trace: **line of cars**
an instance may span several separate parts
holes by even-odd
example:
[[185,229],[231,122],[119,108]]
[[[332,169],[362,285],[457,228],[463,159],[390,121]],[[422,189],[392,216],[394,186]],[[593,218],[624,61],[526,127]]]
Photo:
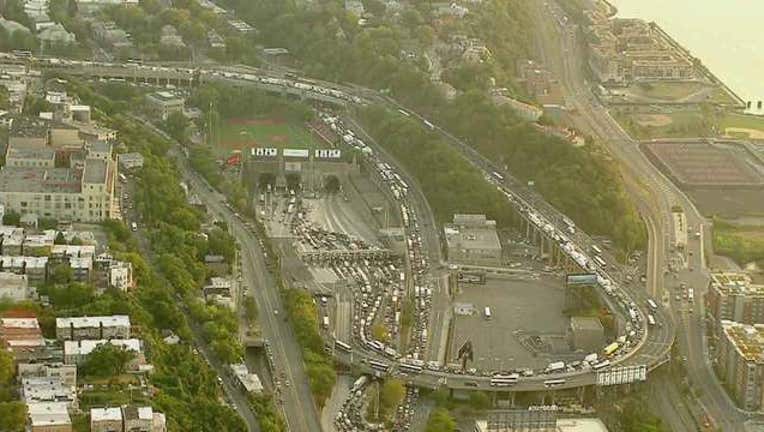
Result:
[[245,81],[258,84],[282,88],[291,88],[304,93],[311,93],[325,97],[329,97],[343,102],[355,104],[363,104],[364,100],[357,96],[326,84],[320,84],[309,79],[292,77],[293,78],[263,74],[218,70],[197,69],[182,67],[169,67],[158,65],[150,65],[137,62],[123,63],[114,63],[83,60],[75,60],[45,57],[33,57],[29,55],[7,55],[2,58],[9,60],[23,60],[32,59],[41,65],[59,68],[74,68],[78,67],[91,68],[97,67],[131,69],[163,73],[181,73],[192,79],[198,72],[201,77],[209,79],[221,79]]
[[[368,165],[374,168],[374,173],[387,188],[393,200],[399,203],[400,215],[405,234],[407,264],[411,272],[407,281],[405,273],[401,273],[401,298],[408,297],[414,304],[413,329],[408,349],[404,356],[417,360],[423,358],[428,341],[428,324],[433,291],[423,279],[429,265],[422,250],[422,240],[418,220],[408,196],[409,184],[400,173],[396,172],[391,165],[383,160],[350,128],[338,117],[328,112],[321,112],[319,116],[322,122],[339,136],[345,145],[361,152]],[[368,348],[393,359],[401,357],[396,350],[377,341],[360,341]]]

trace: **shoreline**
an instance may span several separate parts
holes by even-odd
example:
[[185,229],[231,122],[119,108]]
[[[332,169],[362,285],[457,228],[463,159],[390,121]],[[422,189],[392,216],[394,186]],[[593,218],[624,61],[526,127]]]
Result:
[[745,112],[748,108],[746,101],[741,97],[703,63],[702,59],[692,54],[691,51],[680,43],[674,38],[655,21],[651,21],[638,17],[626,18],[628,17],[618,17],[619,10],[615,5],[608,0],[599,0],[600,4],[605,5],[609,10],[607,15],[608,19],[637,19],[646,23],[658,32],[658,34],[674,48],[693,61],[694,67],[706,78],[715,85],[717,85],[735,101],[735,105],[729,106],[730,108],[743,114],[761,117],[761,115]]
[[683,46],[676,40],[656,22],[651,21],[647,23],[652,27],[674,48],[682,52],[694,62],[696,68],[713,83],[719,86],[730,96],[736,101],[738,105],[732,107],[735,109],[745,110],[747,106],[744,100],[723,81],[719,78],[705,65],[701,59],[693,55],[690,50]]

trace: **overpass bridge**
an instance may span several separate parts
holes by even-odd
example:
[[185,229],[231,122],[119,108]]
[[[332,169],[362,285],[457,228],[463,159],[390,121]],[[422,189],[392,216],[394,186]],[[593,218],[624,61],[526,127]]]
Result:
[[[105,81],[122,81],[132,83],[139,83],[164,87],[170,86],[179,87],[188,87],[207,82],[225,82],[234,86],[246,86],[281,95],[344,107],[348,101],[328,94],[322,94],[305,87],[300,88],[281,85],[278,81],[270,82],[240,79],[234,73],[217,70],[196,69],[179,67],[171,68],[134,64],[73,64],[73,62],[41,62],[37,64],[42,71],[55,74],[61,74]],[[277,80],[281,78],[271,78]]]
[[[383,104],[389,108],[403,110],[443,137],[502,191],[515,208],[528,237],[538,244],[543,256],[568,269],[580,269],[595,272],[602,287],[611,289],[618,294],[612,300],[625,307],[629,305],[638,311],[638,316],[632,319],[632,330],[625,345],[629,353],[613,361],[614,365],[646,365],[650,371],[665,362],[674,339],[673,319],[663,309],[654,312],[656,319],[665,324],[657,329],[647,329],[645,324],[647,294],[642,289],[616,289],[614,279],[609,275],[620,271],[620,265],[610,256],[603,256],[608,265],[606,272],[603,266],[594,267],[588,253],[594,241],[580,230],[566,233],[567,219],[534,191],[454,136],[389,98],[380,96],[372,90],[326,83],[318,84],[313,80],[276,78],[266,73],[253,74],[254,68],[242,68],[250,72],[233,72],[217,67],[200,69],[154,66],[95,63],[53,59],[42,59],[34,63],[46,72],[100,79],[112,79],[161,85],[191,86],[196,82],[225,82],[238,86],[252,86],[269,92],[350,108],[354,105],[372,103]],[[490,377],[485,377],[428,371],[415,378],[414,384],[430,387],[437,383],[457,389],[473,389],[490,390]],[[594,372],[578,371],[565,376],[565,382],[556,386],[561,389],[591,385],[595,382]],[[523,391],[542,390],[548,388],[544,383],[549,376],[521,380],[512,390]],[[371,369],[351,360],[353,364],[365,370]]]

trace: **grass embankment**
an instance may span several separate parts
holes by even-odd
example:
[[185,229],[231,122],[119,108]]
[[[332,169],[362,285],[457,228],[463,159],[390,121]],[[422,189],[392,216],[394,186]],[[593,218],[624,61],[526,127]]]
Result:
[[713,241],[714,253],[726,256],[732,259],[741,266],[753,262],[759,262],[764,261],[764,227],[756,226],[739,226],[717,219],[715,219],[713,229]]

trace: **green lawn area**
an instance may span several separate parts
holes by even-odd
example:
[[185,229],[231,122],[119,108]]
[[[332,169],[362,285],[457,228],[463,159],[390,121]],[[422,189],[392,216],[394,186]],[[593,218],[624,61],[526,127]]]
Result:
[[217,146],[230,151],[253,147],[306,149],[317,147],[323,147],[320,141],[313,138],[304,125],[287,122],[279,119],[257,118],[253,119],[229,119],[222,121],[218,129],[217,140]]
[[728,128],[736,128],[750,131],[738,131],[736,132],[730,131],[729,135],[747,137],[752,134],[758,136],[752,136],[755,138],[764,139],[764,117],[751,115],[730,113],[728,114],[720,120],[720,130],[724,131]]
[[764,227],[748,226],[737,226],[718,220],[714,220],[713,237],[714,252],[731,258],[740,265],[744,265],[751,262],[764,260]]
[[708,136],[712,134],[708,122],[705,121],[702,112],[697,112],[684,111],[668,114],[613,113],[614,117],[633,138],[643,140],[657,138],[674,138]]

